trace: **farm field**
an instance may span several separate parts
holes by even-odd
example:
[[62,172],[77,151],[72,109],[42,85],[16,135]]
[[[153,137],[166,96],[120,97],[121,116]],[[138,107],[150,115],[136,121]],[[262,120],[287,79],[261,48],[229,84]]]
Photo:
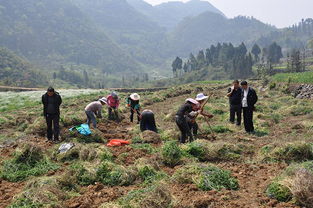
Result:
[[[90,102],[108,94],[106,90],[89,91],[60,91],[64,101],[61,109],[62,143],[56,144],[48,143],[45,138],[45,126],[40,99],[43,92],[7,93],[0,93],[0,155],[0,207],[16,208],[20,207],[91,208],[197,208],[278,207],[282,208],[313,207],[313,137],[313,104],[311,100],[297,99],[286,93],[286,85],[278,82],[274,87],[261,87],[259,82],[255,81],[250,84],[257,91],[259,98],[254,116],[256,131],[253,135],[245,133],[243,126],[238,127],[228,122],[228,101],[226,94],[229,84],[225,82],[208,83],[204,82],[178,86],[161,91],[140,93],[142,108],[154,110],[160,135],[149,132],[140,133],[138,125],[129,122],[129,111],[125,106],[126,93],[120,93],[122,104],[120,111],[124,118],[121,123],[109,122],[105,111],[104,118],[99,120],[98,129],[93,129],[91,136],[85,137],[69,132],[69,128],[85,122],[84,107]],[[179,133],[174,120],[175,113],[187,97],[194,97],[200,92],[213,95],[204,109],[215,115],[210,121],[216,139],[212,140],[210,128],[203,118],[199,117],[200,135],[193,143],[177,144]],[[106,143],[111,139],[125,139],[131,141],[130,145],[118,147],[107,147]],[[58,153],[59,145],[70,142],[76,145],[64,154]],[[274,81],[280,82],[286,80],[274,77]]]

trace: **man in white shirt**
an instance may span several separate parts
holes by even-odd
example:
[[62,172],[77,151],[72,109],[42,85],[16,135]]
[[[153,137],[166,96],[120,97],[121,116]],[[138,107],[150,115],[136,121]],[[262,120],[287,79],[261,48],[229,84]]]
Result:
[[258,99],[258,97],[254,89],[248,86],[248,84],[246,81],[242,81],[244,82],[241,82],[242,92],[242,107],[243,111],[244,123],[245,129],[247,133],[254,133],[253,116],[253,112],[255,109],[255,105]]

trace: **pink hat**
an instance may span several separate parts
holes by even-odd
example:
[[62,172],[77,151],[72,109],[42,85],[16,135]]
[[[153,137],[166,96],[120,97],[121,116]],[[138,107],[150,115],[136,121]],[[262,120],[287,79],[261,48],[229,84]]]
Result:
[[187,100],[186,98],[186,102],[190,102],[196,105],[199,105],[199,102],[192,98],[188,98]]

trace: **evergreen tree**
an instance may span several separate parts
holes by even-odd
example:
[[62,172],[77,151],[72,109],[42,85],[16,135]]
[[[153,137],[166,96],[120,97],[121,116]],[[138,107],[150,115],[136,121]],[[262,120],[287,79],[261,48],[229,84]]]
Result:
[[283,57],[282,52],[282,50],[280,46],[275,42],[271,44],[268,49],[268,53],[267,56],[268,56],[267,60],[271,63],[279,63],[280,59]]
[[203,50],[200,50],[197,56],[197,61],[199,69],[200,68],[204,67],[206,64],[206,60]]
[[261,51],[260,47],[256,44],[254,44],[251,51],[254,56],[255,63],[256,62],[260,61],[259,60],[259,55],[261,52]]

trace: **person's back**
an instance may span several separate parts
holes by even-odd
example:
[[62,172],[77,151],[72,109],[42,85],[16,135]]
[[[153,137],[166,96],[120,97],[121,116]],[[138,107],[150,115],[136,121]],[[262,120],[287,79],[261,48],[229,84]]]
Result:
[[157,132],[157,130],[155,120],[154,113],[150,110],[144,110],[141,115],[140,126],[141,131],[149,130],[152,131]]
[[90,103],[86,106],[85,111],[91,111],[95,113],[101,111],[102,107],[102,105],[100,101],[95,101]]

